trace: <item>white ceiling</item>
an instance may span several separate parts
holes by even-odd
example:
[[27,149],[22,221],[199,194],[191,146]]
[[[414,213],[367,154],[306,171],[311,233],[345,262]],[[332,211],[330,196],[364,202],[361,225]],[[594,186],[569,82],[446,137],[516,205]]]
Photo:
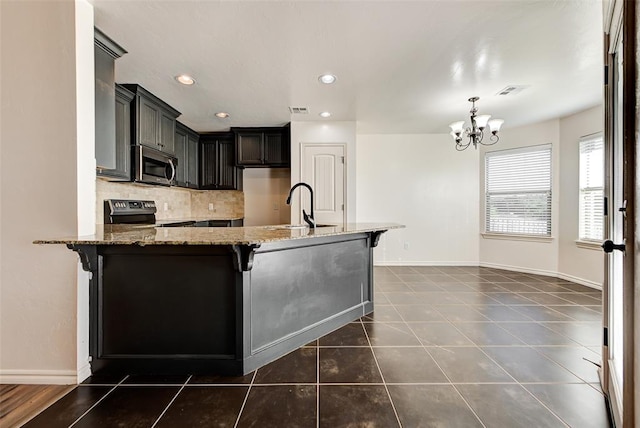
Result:
[[[448,123],[468,118],[469,96],[479,96],[479,113],[505,119],[505,128],[567,115],[598,104],[602,98],[602,5],[600,0],[404,1],[305,1],[128,1],[92,0],[95,10],[95,25],[129,52],[116,62],[116,80],[121,83],[139,83],[183,113],[179,120],[197,131],[227,130],[230,126],[274,126],[297,120],[324,120],[317,113],[330,110],[333,120],[357,121],[358,133],[449,133]],[[189,88],[178,84],[172,77],[182,73],[191,74],[198,82]],[[528,85],[520,94],[505,96],[495,95],[508,85]],[[338,81],[330,86],[319,84],[318,75],[327,72],[337,75]],[[288,106],[309,107],[310,115],[290,114]],[[232,117],[218,120],[213,114],[225,110]]]

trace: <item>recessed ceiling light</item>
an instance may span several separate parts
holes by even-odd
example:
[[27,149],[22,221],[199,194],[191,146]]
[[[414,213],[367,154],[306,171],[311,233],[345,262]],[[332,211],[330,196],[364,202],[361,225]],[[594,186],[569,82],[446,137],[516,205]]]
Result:
[[320,75],[318,79],[321,83],[327,84],[331,84],[335,82],[336,80],[336,76],[331,74],[322,74],[324,75]]
[[195,79],[194,78],[190,76],[185,74],[182,74],[175,77],[175,79],[180,83],[184,85],[192,85],[195,83]]
[[324,111],[326,112],[323,112],[319,113],[319,117],[320,116],[324,118],[327,118],[331,116],[331,114],[332,113]]
[[230,115],[228,113],[224,112],[217,112],[219,113],[215,113],[215,116],[219,118],[228,118]]

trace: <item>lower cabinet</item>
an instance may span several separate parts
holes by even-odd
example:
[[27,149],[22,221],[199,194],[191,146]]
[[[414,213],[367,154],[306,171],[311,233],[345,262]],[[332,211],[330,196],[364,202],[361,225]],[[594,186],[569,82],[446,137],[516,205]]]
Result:
[[201,167],[200,174],[200,189],[211,190],[242,190],[242,170],[235,165],[235,138],[233,133],[204,133],[200,135],[200,163]]
[[198,177],[198,154],[199,136],[196,132],[179,122],[176,122],[175,137],[174,144],[175,150],[175,154],[178,160],[178,166],[176,172],[176,183],[178,187],[199,188]]

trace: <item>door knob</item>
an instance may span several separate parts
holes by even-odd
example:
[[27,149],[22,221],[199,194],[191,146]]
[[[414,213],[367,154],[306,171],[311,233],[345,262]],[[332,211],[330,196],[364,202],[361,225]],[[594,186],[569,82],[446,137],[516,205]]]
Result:
[[605,253],[610,253],[614,250],[618,250],[624,252],[625,250],[625,244],[615,244],[610,240],[605,240],[601,246],[603,249]]

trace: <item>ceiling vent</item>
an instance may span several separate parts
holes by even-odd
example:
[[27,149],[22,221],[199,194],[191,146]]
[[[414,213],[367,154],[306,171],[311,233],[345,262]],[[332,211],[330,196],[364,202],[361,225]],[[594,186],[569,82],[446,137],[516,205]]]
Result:
[[289,109],[292,114],[307,114],[309,113],[309,109],[306,107],[294,107],[290,106]]
[[520,92],[529,87],[528,85],[511,85],[504,88],[497,93],[497,95],[514,95]]

